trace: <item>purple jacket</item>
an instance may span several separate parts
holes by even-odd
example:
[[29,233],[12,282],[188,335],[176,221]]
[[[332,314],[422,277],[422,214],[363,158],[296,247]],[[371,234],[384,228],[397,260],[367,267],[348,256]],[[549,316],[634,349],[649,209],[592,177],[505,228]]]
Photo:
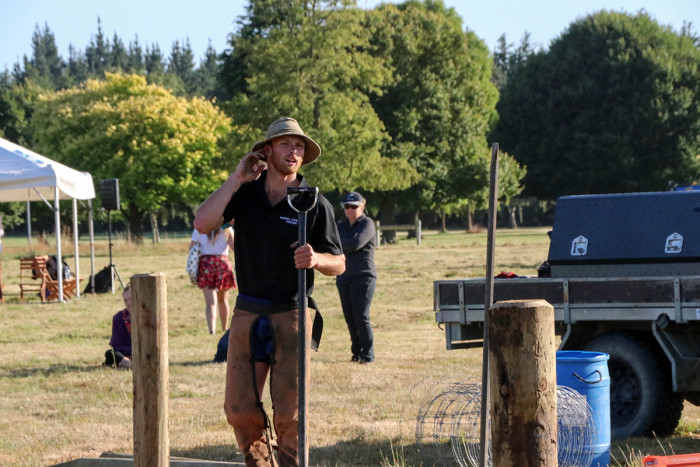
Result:
[[130,324],[130,314],[128,310],[125,309],[118,312],[113,316],[112,329],[112,333],[109,345],[112,346],[114,350],[119,352],[126,356],[131,356],[132,350],[132,346],[131,335],[125,323],[123,313],[126,312],[126,317]]

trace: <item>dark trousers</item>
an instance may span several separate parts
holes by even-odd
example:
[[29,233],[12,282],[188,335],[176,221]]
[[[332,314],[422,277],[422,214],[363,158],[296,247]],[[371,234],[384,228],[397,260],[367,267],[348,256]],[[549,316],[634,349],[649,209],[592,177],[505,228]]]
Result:
[[341,304],[350,335],[352,356],[361,361],[374,362],[373,334],[370,322],[370,307],[376,284],[376,278],[371,276],[363,276],[336,283],[339,293]]
[[126,356],[130,358],[130,355],[125,355],[118,351],[111,349],[105,352],[105,359],[104,366],[116,367],[120,365],[119,364],[123,359]]

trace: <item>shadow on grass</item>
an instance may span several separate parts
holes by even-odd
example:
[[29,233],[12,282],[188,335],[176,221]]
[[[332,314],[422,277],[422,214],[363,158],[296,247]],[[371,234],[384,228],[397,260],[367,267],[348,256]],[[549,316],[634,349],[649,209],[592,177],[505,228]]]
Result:
[[[30,368],[6,368],[0,367],[0,377],[15,378],[25,378],[39,376],[53,376],[74,373],[90,373],[102,370],[115,370],[102,365],[84,365],[55,363],[43,368],[38,367]],[[196,367],[219,364],[211,360],[205,361],[177,362],[170,362],[170,366]]]
[[212,360],[200,361],[178,362],[170,362],[170,366],[185,367],[197,367],[211,365],[218,365],[219,363],[213,361],[213,358]]
[[[459,465],[448,443],[439,445],[385,441],[369,442],[358,440],[341,441],[333,445],[310,449],[309,462],[310,466],[337,467],[356,467],[373,466],[400,467],[455,466]],[[611,452],[613,458],[619,465],[626,466],[641,465],[642,456],[651,454],[660,455],[685,454],[697,452],[698,437],[690,436],[674,436],[667,438],[632,438],[613,442]],[[172,456],[243,463],[243,457],[235,445],[232,432],[230,445],[205,446],[189,450],[172,450]],[[673,441],[673,448],[668,444]]]
[[203,446],[191,449],[171,449],[171,457],[182,457],[190,459],[197,459],[210,461],[233,462],[238,462],[244,465],[244,458],[235,445],[235,441],[233,436],[233,432],[231,432],[232,445],[225,445]]
[[0,368],[0,376],[10,378],[23,378],[39,376],[53,376],[74,373],[89,373],[102,370],[113,370],[102,365],[74,365],[57,363],[44,368]]
[[[438,453],[432,445],[427,446],[418,444],[398,445],[389,440],[374,442],[368,442],[359,440],[342,441],[330,446],[311,448],[309,454],[309,465],[316,466],[349,467],[376,466],[398,467],[427,466],[458,466],[457,462],[450,452],[443,450]],[[235,445],[232,432],[232,445],[203,446],[187,450],[172,450],[171,455],[176,456],[213,461],[244,462],[243,457]]]
[[356,466],[376,466],[380,465],[391,467],[429,466],[457,466],[455,459],[447,450],[436,451],[433,446],[422,444],[403,444],[389,440],[369,442],[362,440],[340,441],[332,446],[310,449],[310,463],[314,465],[339,466],[351,467]]

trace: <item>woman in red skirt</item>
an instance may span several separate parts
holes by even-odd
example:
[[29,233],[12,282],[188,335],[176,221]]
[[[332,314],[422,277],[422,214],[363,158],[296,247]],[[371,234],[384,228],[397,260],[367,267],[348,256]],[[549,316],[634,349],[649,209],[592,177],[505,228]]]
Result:
[[218,304],[219,315],[223,331],[227,330],[229,325],[230,307],[228,301],[228,291],[236,286],[231,262],[228,255],[229,249],[233,249],[234,234],[231,227],[221,228],[206,234],[200,234],[197,230],[193,231],[190,249],[198,242],[201,247],[197,283],[203,293],[205,301],[205,313],[210,335],[215,333],[215,310]]

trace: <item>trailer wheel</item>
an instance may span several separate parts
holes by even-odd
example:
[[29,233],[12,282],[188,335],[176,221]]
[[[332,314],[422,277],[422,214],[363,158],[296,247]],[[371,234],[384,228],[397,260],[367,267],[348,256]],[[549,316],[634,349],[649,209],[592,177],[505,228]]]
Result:
[[585,346],[585,350],[603,352],[610,355],[608,366],[611,382],[610,391],[611,413],[611,439],[618,439],[655,434],[659,436],[666,436],[673,433],[681,417],[683,398],[672,392],[669,371],[653,348],[638,337],[630,333],[621,332],[607,334],[597,337]]

